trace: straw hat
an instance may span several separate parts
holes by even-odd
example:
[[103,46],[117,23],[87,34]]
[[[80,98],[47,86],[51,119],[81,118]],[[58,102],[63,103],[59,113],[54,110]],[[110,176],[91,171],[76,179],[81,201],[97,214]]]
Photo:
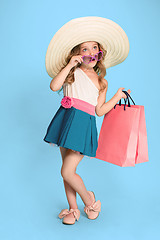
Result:
[[72,48],[81,43],[87,41],[94,41],[98,42],[102,44],[103,48],[107,50],[107,53],[103,62],[106,68],[106,69],[121,63],[127,58],[129,51],[129,43],[128,38],[126,34],[122,28],[116,23],[112,20],[101,17],[91,16],[86,17],[82,17],[71,20],[63,25],[56,33],[51,40],[48,47],[46,54],[45,62],[47,71],[50,77],[56,76],[57,74],[64,65],[66,65],[65,59],[68,55]]

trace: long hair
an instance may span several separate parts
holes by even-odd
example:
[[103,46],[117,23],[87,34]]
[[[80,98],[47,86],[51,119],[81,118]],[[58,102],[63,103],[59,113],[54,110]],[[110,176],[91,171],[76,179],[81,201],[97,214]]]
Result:
[[[103,47],[102,45],[97,42],[99,49],[99,50],[103,51],[103,56],[101,60],[97,62],[95,66],[93,68],[98,75],[98,80],[100,87],[99,93],[104,90],[107,86],[106,85],[102,80],[106,74],[106,69],[103,63],[103,61],[105,57],[107,52]],[[80,48],[81,44],[78,44],[71,50],[69,54],[65,60],[66,63],[65,66],[62,67],[59,72],[66,67],[73,55],[74,56],[79,55],[80,51]],[[78,64],[71,69],[66,78],[64,82],[65,83],[71,84],[75,81],[74,77],[74,73],[75,69],[81,65],[79,62]],[[58,95],[63,89],[63,87],[61,87],[62,88],[58,91]]]

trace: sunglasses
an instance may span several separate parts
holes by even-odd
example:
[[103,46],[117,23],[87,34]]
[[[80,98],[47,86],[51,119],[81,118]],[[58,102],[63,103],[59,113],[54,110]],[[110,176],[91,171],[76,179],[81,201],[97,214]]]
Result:
[[87,64],[89,64],[94,58],[96,61],[100,61],[101,60],[103,56],[103,53],[100,49],[100,51],[93,56],[93,57],[90,55],[86,55],[82,56],[83,61]]

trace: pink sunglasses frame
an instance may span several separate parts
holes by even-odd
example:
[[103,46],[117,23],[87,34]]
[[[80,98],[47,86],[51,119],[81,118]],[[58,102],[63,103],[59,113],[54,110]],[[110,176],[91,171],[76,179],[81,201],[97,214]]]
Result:
[[[93,57],[90,55],[86,55],[82,56],[83,61],[87,64],[89,64],[94,58],[96,61],[100,61],[101,60],[103,56],[103,53],[100,49],[100,51],[93,56]],[[98,60],[95,59],[95,56],[101,52],[102,53],[102,57]],[[91,57],[91,60],[87,63],[84,61],[84,57]]]

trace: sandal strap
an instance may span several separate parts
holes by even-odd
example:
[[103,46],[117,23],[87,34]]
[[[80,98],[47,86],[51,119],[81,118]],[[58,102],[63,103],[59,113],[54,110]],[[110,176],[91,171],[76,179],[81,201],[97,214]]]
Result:
[[73,213],[73,214],[77,221],[78,221],[80,216],[80,212],[79,209],[73,209],[67,210],[69,209],[63,209],[58,216],[60,217],[58,218],[62,218],[71,213]]
[[85,206],[84,211],[87,213],[89,213],[89,211],[100,212],[101,210],[101,203],[99,199],[98,201],[97,201],[93,204],[89,206]]

